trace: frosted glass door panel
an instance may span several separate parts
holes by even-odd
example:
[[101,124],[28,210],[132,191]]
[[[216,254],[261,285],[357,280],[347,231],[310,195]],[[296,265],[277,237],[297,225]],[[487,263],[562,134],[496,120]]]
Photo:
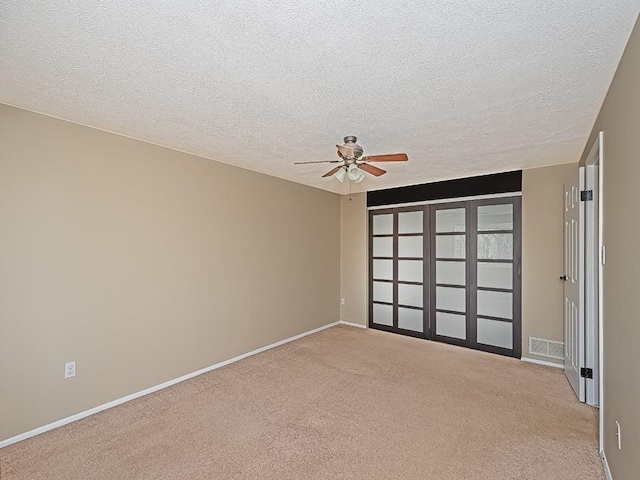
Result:
[[478,206],[478,231],[503,230],[513,230],[513,204],[499,204],[497,205]]
[[393,234],[393,214],[386,214],[382,215],[373,215],[373,222],[372,233],[375,235],[389,234]]
[[465,235],[441,235],[436,237],[436,258],[457,258],[464,259],[466,254],[465,239]]
[[423,260],[398,260],[398,281],[423,282]]
[[487,345],[491,345],[508,349],[513,349],[513,328],[511,323],[487,319],[478,318],[477,323],[477,342]]
[[373,304],[373,322],[380,325],[393,326],[393,307],[389,305]]
[[478,315],[483,315],[507,319],[511,319],[513,315],[513,295],[512,293],[478,290],[477,295],[477,311]]
[[377,282],[373,281],[373,301],[393,303],[393,284],[385,282]]
[[402,212],[398,214],[398,231],[400,234],[407,233],[423,233],[423,218],[424,214],[423,211],[415,211],[413,212]]
[[466,316],[440,312],[436,312],[436,334],[438,335],[462,339],[466,339]]
[[477,262],[477,282],[479,287],[499,288],[510,289],[513,287],[513,265],[510,263],[499,263]]
[[401,236],[398,239],[398,257],[414,257],[423,258],[423,236],[409,236],[405,237]]
[[466,312],[466,289],[462,288],[436,287],[436,309],[455,311],[458,312]]
[[464,286],[465,284],[465,278],[466,262],[458,262],[436,261],[436,283],[443,284],[459,285]]
[[419,307],[423,307],[423,287],[419,285],[413,285],[403,284],[399,283],[398,286],[398,304]]
[[392,280],[393,278],[393,260],[373,260],[373,279]]
[[373,257],[393,257],[393,237],[377,237],[373,239]]
[[513,259],[513,234],[478,234],[478,250],[477,255],[478,259],[504,259],[509,260]]
[[436,233],[451,232],[465,232],[465,211],[464,207],[459,209],[441,209],[436,211]]
[[423,310],[402,308],[398,308],[398,327],[404,329],[410,330],[418,332],[423,332]]

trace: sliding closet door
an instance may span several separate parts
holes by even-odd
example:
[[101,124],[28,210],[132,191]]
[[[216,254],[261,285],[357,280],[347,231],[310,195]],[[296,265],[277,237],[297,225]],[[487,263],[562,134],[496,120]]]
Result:
[[370,214],[371,234],[369,247],[371,252],[370,271],[370,325],[375,328],[424,338],[428,338],[428,294],[426,286],[428,279],[428,244],[424,242],[424,232],[427,216],[426,210],[422,207],[380,211]]
[[370,216],[370,229],[371,233],[369,249],[370,253],[370,286],[369,290],[371,299],[369,316],[371,325],[383,330],[394,329],[394,274],[396,261],[394,257],[395,245],[396,213],[387,211]]
[[521,206],[520,197],[515,198],[484,200],[471,202],[470,209],[472,226],[475,232],[475,238],[472,243],[474,262],[473,269],[473,294],[471,300],[473,313],[471,325],[472,347],[478,349],[506,355],[520,357],[521,353],[521,233],[520,216]]
[[431,205],[431,274],[430,296],[432,300],[430,316],[431,337],[436,340],[505,355],[521,357],[521,323],[520,318],[521,300],[520,197],[504,198]]
[[430,296],[432,300],[431,307],[431,337],[439,341],[467,346],[469,345],[469,305],[468,296],[469,292],[468,231],[467,206],[465,202],[433,205],[431,211],[431,281]]
[[426,313],[427,298],[425,294],[428,276],[428,272],[425,266],[428,262],[424,237],[425,215],[424,208],[417,210],[399,210],[397,214],[397,281],[395,285],[397,302],[397,327],[400,331],[404,331],[416,336],[424,336],[428,329],[428,317]]

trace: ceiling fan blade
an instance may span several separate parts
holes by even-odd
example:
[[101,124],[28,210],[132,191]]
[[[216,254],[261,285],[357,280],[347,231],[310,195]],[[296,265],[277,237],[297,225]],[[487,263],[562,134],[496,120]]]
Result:
[[353,147],[349,147],[344,145],[336,145],[337,149],[338,149],[338,153],[341,158],[350,158],[354,156],[354,151]]
[[367,156],[363,157],[361,160],[365,162],[389,162],[404,161],[408,161],[408,156],[404,153],[399,153],[397,154],[390,154]]
[[314,161],[298,162],[294,162],[294,164],[308,164],[327,163],[342,163],[342,160],[334,160],[328,161],[330,160],[326,161]]
[[334,168],[322,176],[324,177],[328,177],[333,175],[337,172],[343,167],[341,166],[339,166]]
[[361,169],[377,177],[378,177],[386,173],[386,171],[375,166],[368,164],[364,163],[358,165]]

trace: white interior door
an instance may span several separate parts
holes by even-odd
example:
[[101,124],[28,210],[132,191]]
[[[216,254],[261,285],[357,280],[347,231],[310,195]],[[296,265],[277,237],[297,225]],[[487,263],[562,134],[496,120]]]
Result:
[[582,251],[583,227],[581,220],[582,216],[582,203],[579,198],[583,182],[581,176],[576,175],[574,183],[565,185],[564,208],[564,319],[565,356],[564,361],[564,370],[567,377],[580,401],[585,402],[585,380],[581,375],[581,370],[584,366],[584,347],[583,292],[583,255]]

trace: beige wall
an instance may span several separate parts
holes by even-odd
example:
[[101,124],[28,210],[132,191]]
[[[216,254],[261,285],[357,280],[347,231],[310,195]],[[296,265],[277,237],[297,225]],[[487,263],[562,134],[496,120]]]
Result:
[[[0,105],[0,441],[37,427],[339,319],[340,199],[337,195],[55,119]],[[64,380],[64,362],[77,361],[77,377]]]
[[[603,377],[604,449],[614,480],[637,480],[640,476],[640,358],[640,315],[639,311],[640,285],[639,279],[640,267],[640,217],[638,213],[638,182],[640,178],[640,26],[636,24],[585,149],[582,159],[583,164],[599,132],[604,131],[603,188],[603,200],[604,244],[606,248],[606,264],[603,268],[604,286],[604,373]],[[615,434],[615,420],[621,424],[622,449],[618,451]]]
[[347,303],[340,308],[340,319],[348,322],[366,325],[368,317],[367,277],[368,259],[368,252],[367,229],[368,216],[366,208],[366,193],[362,193],[351,196],[341,196],[341,297]]
[[563,246],[564,184],[569,182],[578,175],[577,163],[523,170],[522,226],[522,355],[529,358],[562,364],[562,360],[557,360],[530,354],[528,344],[529,336],[563,342],[563,283],[558,279],[564,273]]

